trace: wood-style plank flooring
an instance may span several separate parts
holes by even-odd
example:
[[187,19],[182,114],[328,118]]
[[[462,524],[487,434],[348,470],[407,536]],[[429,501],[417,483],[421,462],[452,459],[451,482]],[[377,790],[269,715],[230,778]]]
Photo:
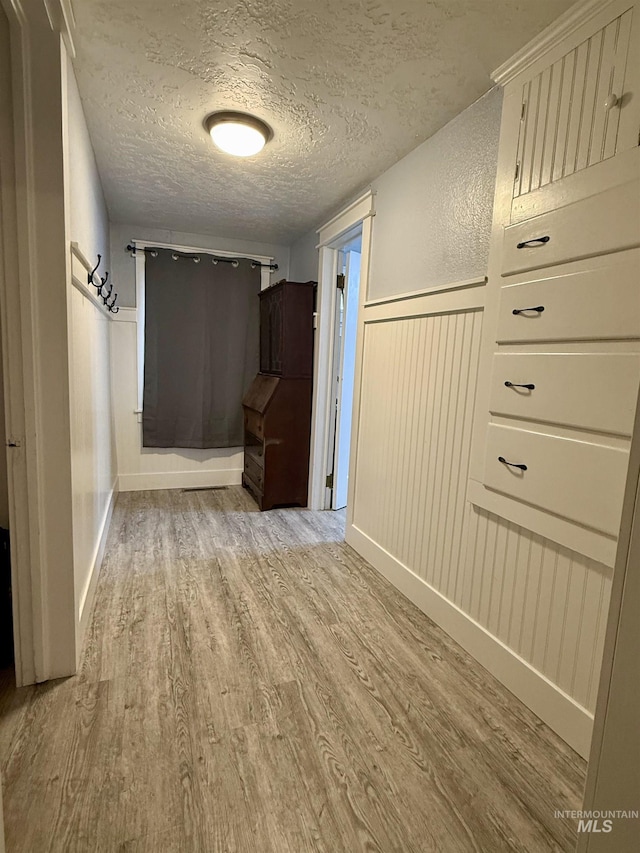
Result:
[[16,691],[5,677],[0,694],[0,747],[8,853],[144,851],[150,853],[429,853],[573,851],[575,827],[553,816],[554,810],[580,808],[585,763],[442,631],[344,544],[344,514],[286,510],[261,514],[242,488],[215,491],[127,493],[118,497],[80,672],[76,677]]

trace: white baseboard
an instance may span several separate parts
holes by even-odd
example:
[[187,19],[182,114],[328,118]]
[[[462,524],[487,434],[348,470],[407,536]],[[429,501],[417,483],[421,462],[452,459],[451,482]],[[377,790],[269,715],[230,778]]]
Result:
[[346,541],[353,548],[457,642],[576,751],[588,760],[594,717],[586,710],[508,647],[398,560],[352,523],[347,527]]
[[120,474],[118,478],[118,488],[120,492],[151,490],[236,485],[241,485],[242,468],[230,468],[226,469],[189,471],[156,472],[148,473]]
[[92,609],[99,575],[106,547],[109,530],[117,493],[117,483],[115,483],[110,493],[100,530],[88,578],[82,593],[79,604],[78,625],[76,648],[76,657],[79,658]]

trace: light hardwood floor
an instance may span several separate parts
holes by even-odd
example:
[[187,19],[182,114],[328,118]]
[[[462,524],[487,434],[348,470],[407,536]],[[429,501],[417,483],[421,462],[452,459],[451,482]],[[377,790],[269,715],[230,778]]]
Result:
[[573,851],[575,827],[553,816],[554,809],[579,809],[586,764],[464,651],[343,543],[344,514],[286,510],[260,514],[242,488],[218,491],[126,493],[118,498],[80,673],[74,678],[16,691],[5,678],[0,694],[0,739],[8,852],[137,851],[165,853],[429,853]]

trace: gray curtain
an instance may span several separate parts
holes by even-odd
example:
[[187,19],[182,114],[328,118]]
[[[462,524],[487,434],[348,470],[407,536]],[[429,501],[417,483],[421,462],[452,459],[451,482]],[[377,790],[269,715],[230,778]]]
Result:
[[201,253],[199,263],[184,257],[173,260],[171,250],[158,250],[156,258],[147,252],[145,282],[145,355],[143,417],[143,446],[148,447],[207,448],[241,446],[243,442],[242,396],[258,370],[260,268],[252,269],[250,260],[240,260],[237,269],[229,263],[212,264],[212,257]]

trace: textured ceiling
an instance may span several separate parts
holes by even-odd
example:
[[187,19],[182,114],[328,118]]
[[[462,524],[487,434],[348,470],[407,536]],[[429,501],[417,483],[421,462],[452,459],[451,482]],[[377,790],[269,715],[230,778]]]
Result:
[[[76,72],[112,220],[172,229],[287,243],[318,223],[337,206],[449,121],[490,87],[489,73],[571,5],[570,0],[277,0],[241,0],[229,4],[210,0],[76,0],[77,46]],[[243,161],[215,150],[201,124],[206,113],[225,108],[253,112],[273,126],[275,137],[260,155]]]

